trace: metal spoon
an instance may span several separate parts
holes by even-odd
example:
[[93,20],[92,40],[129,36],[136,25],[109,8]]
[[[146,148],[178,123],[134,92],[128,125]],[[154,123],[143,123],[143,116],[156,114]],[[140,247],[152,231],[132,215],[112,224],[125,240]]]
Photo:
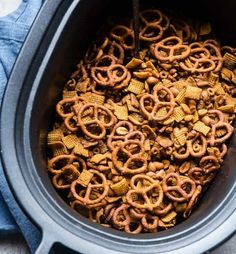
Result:
[[135,47],[134,52],[134,56],[138,58],[139,56],[140,43],[139,38],[139,0],[132,0],[133,12],[133,23],[134,37],[134,41]]

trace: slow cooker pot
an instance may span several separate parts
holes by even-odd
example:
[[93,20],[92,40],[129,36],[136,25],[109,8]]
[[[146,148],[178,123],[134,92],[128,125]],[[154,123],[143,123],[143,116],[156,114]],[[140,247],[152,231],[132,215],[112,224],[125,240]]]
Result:
[[[190,218],[171,229],[156,233],[132,235],[109,228],[105,228],[93,223],[70,208],[55,191],[47,174],[45,149],[46,137],[53,118],[55,104],[60,95],[67,78],[79,61],[90,41],[95,36],[95,32],[109,14],[123,15],[125,9],[130,10],[130,1],[88,0],[52,0],[45,3],[24,45],[9,81],[2,106],[1,119],[1,150],[5,173],[15,196],[19,203],[28,215],[42,229],[42,241],[36,253],[48,253],[54,243],[59,243],[81,253],[176,253],[202,253],[218,245],[234,233],[236,226],[236,137],[235,133],[228,144],[229,150],[222,169],[196,209],[192,214]],[[169,1],[158,1],[163,8],[171,7],[187,13],[192,16],[203,19],[207,18],[212,21],[221,40],[232,45],[236,43],[236,22],[233,12],[236,8],[236,2],[224,0],[224,7],[220,8],[221,1]],[[145,1],[148,5],[152,1]]]

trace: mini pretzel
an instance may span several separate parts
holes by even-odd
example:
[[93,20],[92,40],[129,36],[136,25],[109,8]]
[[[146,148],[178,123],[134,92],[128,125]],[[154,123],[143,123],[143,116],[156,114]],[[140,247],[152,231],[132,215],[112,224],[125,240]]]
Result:
[[[85,135],[92,138],[97,139],[102,139],[106,134],[106,128],[108,128],[114,125],[115,121],[115,117],[110,110],[105,107],[101,105],[95,104],[90,103],[81,107],[78,113],[78,123]],[[84,112],[89,109],[92,109],[91,118],[93,119],[86,121],[84,120],[83,116]],[[97,128],[99,129],[99,133],[91,133],[93,132],[88,129],[89,126],[95,126],[97,132]],[[104,119],[101,117],[104,116]]]
[[163,37],[163,32],[164,32],[161,26],[157,24],[146,24],[142,29],[139,34],[140,40],[148,42],[153,42],[158,40]]
[[[71,192],[73,196],[84,204],[93,205],[91,204],[96,204],[103,200],[106,196],[108,194],[109,186],[108,186],[106,178],[104,174],[99,172],[95,170],[89,170],[93,175],[94,173],[94,175],[87,187],[85,191],[84,197],[79,195],[77,192],[77,186],[80,186],[79,182],[77,180],[72,183],[71,186]],[[96,191],[93,196],[96,196],[96,198],[91,198],[94,191]],[[96,178],[96,177],[99,179],[98,181]],[[101,184],[100,182],[101,180]]]
[[207,156],[202,157],[199,164],[200,168],[202,168],[207,174],[215,171],[219,169],[220,167],[220,165],[217,158],[215,156],[211,155]]
[[[112,131],[108,138],[107,144],[110,150],[113,150],[114,147],[117,143],[117,141],[125,141],[125,138],[128,134],[133,132],[134,128],[133,124],[132,124],[128,121],[120,121],[114,126]],[[123,133],[122,131],[123,129]]]
[[[115,227],[120,229],[123,228],[125,232],[135,234],[141,233],[142,229],[141,223],[136,220],[133,219],[130,214],[130,205],[124,204],[122,204],[122,205],[114,210],[112,217],[112,221]],[[131,226],[132,224],[132,228],[131,230]]]
[[[112,87],[117,90],[126,87],[131,78],[131,76],[127,68],[120,64],[115,64],[116,60],[108,55],[101,57],[101,63],[97,63],[97,66],[91,68],[91,75],[96,83],[102,86],[107,87]],[[107,59],[109,63],[106,63]],[[103,63],[105,61],[105,66]]]
[[180,63],[180,67],[184,70],[193,73],[197,72],[198,73],[205,73],[214,70],[216,67],[216,65],[214,61],[210,58],[210,54],[208,50],[206,48],[200,47],[199,48],[195,48],[191,49],[190,54],[187,59]]
[[[168,118],[172,113],[175,105],[173,93],[167,88],[161,85],[154,87],[154,90],[153,95],[147,94],[142,96],[140,100],[140,108],[144,115],[150,120],[162,121]],[[160,108],[167,108],[167,113],[163,116],[157,116],[157,113]],[[161,101],[160,96],[161,95],[159,95],[161,91],[165,91],[169,98],[166,98],[166,101]]]
[[107,76],[107,71],[109,67],[115,64],[116,64],[117,60],[116,58],[110,55],[105,55],[100,58],[99,58],[94,67],[91,68],[91,75],[96,83],[97,83],[102,86],[108,86],[110,85],[110,81],[108,77]]
[[128,210],[128,209],[130,206],[126,204],[123,204],[115,210],[112,217],[112,220],[115,226],[119,228],[123,228],[127,225],[130,224],[131,220]]
[[148,10],[144,10],[140,12],[139,17],[140,15],[140,20],[145,24],[147,25],[152,24],[159,24],[161,23],[163,19],[163,15],[159,10],[147,9]]
[[166,62],[173,62],[173,61],[185,59],[190,54],[190,50],[189,46],[183,45],[183,44],[182,40],[179,37],[173,36],[166,38],[159,42],[155,44],[153,54],[154,52],[154,55],[158,60]]
[[142,218],[141,221],[142,224],[144,228],[145,229],[149,232],[156,232],[158,227],[159,219],[157,216],[155,216],[147,214],[147,215]]
[[185,20],[177,19],[176,18],[171,20],[171,27],[176,35],[178,36],[179,35],[178,31],[180,31],[182,36],[181,36],[184,42],[191,40],[192,38],[191,39],[192,31],[191,26],[184,21]]
[[[196,135],[194,138],[188,141],[187,142],[187,146],[190,153],[193,157],[202,157],[206,152],[207,146],[207,142],[206,138],[202,135]],[[199,140],[199,138],[201,143],[199,144],[198,142],[198,144],[195,142]]]
[[[163,191],[159,182],[156,182],[154,183],[148,187],[143,189],[133,189],[128,191],[126,195],[127,202],[132,206],[138,208],[142,209],[146,209],[150,211],[153,211],[153,209],[159,206],[163,199]],[[136,196],[138,197],[137,200],[133,198]]]
[[127,68],[122,65],[118,64],[113,64],[115,65],[111,65],[107,70],[107,74],[109,79],[110,85],[111,86],[115,88],[113,89],[117,89],[115,90],[121,89],[127,86],[131,78],[131,75],[127,69]]
[[191,212],[199,197],[202,191],[202,187],[201,186],[197,186],[196,189],[191,198],[183,215],[184,219],[185,218],[189,217]]
[[135,219],[138,220],[142,219],[146,214],[147,213],[144,213],[140,210],[142,209],[139,209],[131,207],[130,210],[130,216]]
[[48,171],[54,174],[59,174],[63,172],[63,168],[68,166],[74,163],[75,162],[79,163],[78,166],[80,167],[76,169],[81,172],[82,170],[87,168],[86,164],[84,160],[74,155],[60,155],[58,156],[57,156],[48,161]]
[[203,43],[204,48],[205,48],[209,51],[211,55],[210,54],[210,59],[214,61],[216,65],[215,70],[214,68],[214,72],[216,72],[220,71],[223,65],[223,58],[220,51],[219,47],[218,47],[214,44],[213,43],[213,42],[208,40]]
[[114,150],[113,149],[116,145],[122,141],[124,142],[130,140],[137,140],[143,143],[145,139],[144,135],[139,131],[134,131],[134,126],[128,121],[119,121],[114,127],[111,133],[108,138],[107,144],[110,150]]
[[221,154],[221,158],[223,158],[227,153],[228,148],[227,148],[226,144],[223,143],[221,146],[220,150]]
[[190,152],[188,147],[185,145],[183,146],[179,147],[181,148],[175,148],[177,149],[173,152],[173,156],[178,159],[182,160],[188,158],[190,156]]
[[78,177],[80,173],[76,167],[72,164],[71,164],[62,168],[60,173],[59,173],[54,176],[52,181],[54,186],[58,189],[66,189],[70,188],[71,183],[78,178]]
[[[181,202],[189,200],[192,196],[196,188],[196,185],[194,181],[187,177],[184,177],[184,179],[181,179],[179,174],[175,173],[170,173],[166,175],[162,182],[162,186],[164,194],[172,201]],[[190,185],[190,190],[185,190],[184,187],[186,184]]]
[[[132,189],[137,189],[141,188],[143,189],[147,188],[155,182],[152,178],[146,175],[142,174],[137,174],[132,177],[130,181],[130,185]],[[137,186],[137,182],[140,183],[141,183],[141,187]]]
[[[218,123],[212,126],[211,136],[210,137],[208,141],[211,146],[214,146],[216,144],[222,143],[226,141],[232,134],[234,130],[234,129],[229,123],[223,122],[218,122]],[[226,129],[226,134],[220,137],[216,137],[216,132],[218,129],[222,129],[222,128]]]
[[125,226],[124,230],[126,233],[137,234],[141,233],[142,229],[142,224],[138,221],[131,221],[131,223]]
[[133,31],[129,28],[123,25],[117,25],[111,30],[110,35],[111,37],[117,41],[119,41],[126,51],[127,50],[132,50],[134,47],[134,36]]
[[108,55],[114,55],[117,59],[117,63],[122,64],[124,59],[124,50],[121,45],[117,43],[114,41],[113,41],[110,46],[108,53]]
[[82,105],[83,101],[83,99],[77,96],[73,97],[75,98],[67,98],[62,100],[57,103],[56,108],[57,113],[63,118],[65,118],[71,115],[72,114],[76,113],[74,109],[75,104],[77,104]]
[[160,207],[155,208],[154,211],[155,214],[161,216],[163,216],[170,212],[173,207],[173,205],[170,201],[168,204],[169,205],[164,206],[163,203],[160,205]]
[[[124,174],[136,174],[144,172],[147,170],[147,159],[143,156],[144,152],[144,148],[141,142],[140,141],[130,140],[125,141],[127,142],[121,143],[115,147],[112,153],[112,160],[114,165],[117,169],[118,170]],[[119,158],[119,154],[122,154],[123,156],[122,160],[125,162],[123,163]]]
[[[215,125],[220,122],[224,122],[224,114],[219,110],[213,109],[215,110],[208,110],[207,115],[208,116],[210,117],[210,122],[207,124],[212,126]],[[214,118],[212,118],[212,114],[213,116]],[[217,118],[215,118],[216,115]]]
[[214,172],[206,173],[205,170],[199,167],[194,167],[189,170],[188,175],[196,184],[204,186],[205,185],[211,182],[215,176]]
[[83,99],[77,96],[73,97],[75,98],[67,98],[62,100],[57,103],[56,108],[57,113],[64,119],[65,127],[66,125],[67,129],[73,132],[77,130],[78,129],[75,123],[76,122],[72,120],[75,116],[77,112],[77,108],[81,107],[84,103]]

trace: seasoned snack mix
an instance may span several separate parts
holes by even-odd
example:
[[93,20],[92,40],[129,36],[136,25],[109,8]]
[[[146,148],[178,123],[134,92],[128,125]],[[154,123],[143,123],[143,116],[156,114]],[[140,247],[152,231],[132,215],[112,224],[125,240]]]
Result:
[[134,34],[131,25],[132,21],[112,25],[105,34],[92,44],[64,87],[63,96],[56,106],[56,116],[53,128],[48,134],[48,170],[54,186],[69,205],[87,218],[106,227],[111,227],[133,234],[152,232],[170,228],[190,216],[194,207],[220,170],[227,151],[227,143],[234,130],[233,125],[236,109],[236,49],[221,44],[215,38],[208,23],[195,24],[176,17],[166,15],[155,9],[140,11],[140,47],[139,57],[133,57],[134,45]]

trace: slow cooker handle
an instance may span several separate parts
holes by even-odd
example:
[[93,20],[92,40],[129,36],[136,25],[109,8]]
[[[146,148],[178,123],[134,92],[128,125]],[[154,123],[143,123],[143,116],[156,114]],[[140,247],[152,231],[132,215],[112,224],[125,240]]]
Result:
[[53,237],[53,235],[49,233],[45,233],[44,231],[42,239],[40,243],[35,252],[35,254],[46,254],[50,253],[50,251],[53,245],[56,241]]

